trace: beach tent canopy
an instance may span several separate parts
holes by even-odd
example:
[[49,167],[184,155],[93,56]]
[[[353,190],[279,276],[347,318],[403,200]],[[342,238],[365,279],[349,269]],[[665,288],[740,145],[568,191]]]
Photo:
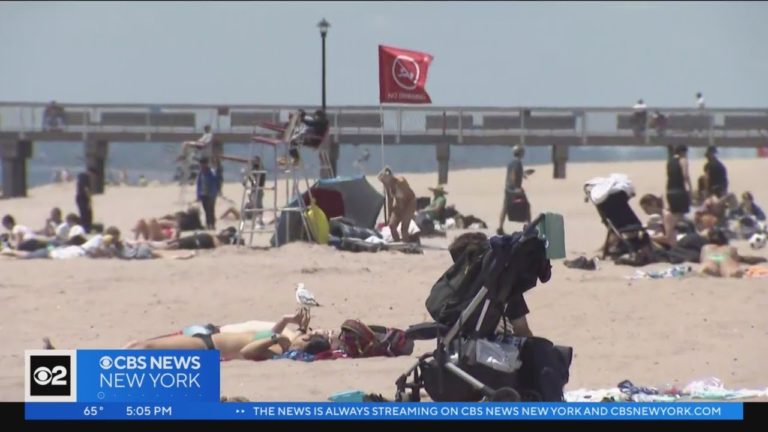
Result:
[[[344,208],[344,217],[354,220],[356,226],[373,229],[386,199],[374,188],[370,184],[364,176],[357,176],[355,177],[339,177],[328,179],[322,179],[312,187],[313,194],[315,190],[335,191],[341,194]],[[323,211],[327,211],[322,206]]]
[[[374,229],[377,218],[386,200],[377,190],[373,188],[364,176],[355,177],[338,177],[330,179],[321,179],[311,187],[311,193],[317,204],[323,211],[329,219],[341,216],[354,221],[356,226]],[[274,247],[279,239],[280,245],[300,239],[303,232],[303,228],[301,218],[297,212],[282,212],[277,224],[276,231],[272,238],[271,243]],[[306,191],[302,196],[306,206],[310,203],[309,195]],[[288,207],[298,207],[298,198],[295,198]]]

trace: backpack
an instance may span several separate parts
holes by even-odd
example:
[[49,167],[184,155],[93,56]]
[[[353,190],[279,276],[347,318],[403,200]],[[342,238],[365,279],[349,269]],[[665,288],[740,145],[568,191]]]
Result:
[[457,319],[476,293],[476,284],[479,280],[485,254],[489,249],[484,246],[470,246],[456,253],[454,264],[435,282],[425,303],[426,308],[436,322],[446,325],[452,325]]
[[350,320],[343,321],[339,338],[343,349],[351,358],[358,358],[382,356],[392,357],[402,355],[410,355],[413,350],[413,341],[408,339],[404,331],[399,329],[373,325],[369,326],[358,320]]

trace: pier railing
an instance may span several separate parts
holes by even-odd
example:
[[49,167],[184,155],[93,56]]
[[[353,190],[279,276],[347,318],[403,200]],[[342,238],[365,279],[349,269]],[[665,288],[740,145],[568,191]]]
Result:
[[[672,142],[687,142],[691,145],[712,144],[737,147],[758,147],[768,144],[768,108],[721,108],[649,107],[644,125],[639,125],[631,107],[472,107],[394,106],[383,109],[383,135],[386,144],[434,144],[440,142],[462,145],[485,144],[514,145],[659,145]],[[63,141],[86,140],[94,136],[111,141],[175,141],[181,136],[201,134],[204,125],[211,125],[214,132],[226,141],[248,141],[252,133],[269,133],[256,127],[259,121],[286,122],[289,114],[302,106],[274,105],[102,104],[67,103],[59,105],[65,112],[63,126],[52,129],[44,124],[46,103],[0,102],[0,139],[59,140]],[[344,144],[377,143],[381,140],[382,117],[378,106],[332,106],[327,109],[333,135],[337,142]],[[653,114],[658,109],[666,118],[664,128],[654,127]],[[302,107],[310,113],[313,107]]]

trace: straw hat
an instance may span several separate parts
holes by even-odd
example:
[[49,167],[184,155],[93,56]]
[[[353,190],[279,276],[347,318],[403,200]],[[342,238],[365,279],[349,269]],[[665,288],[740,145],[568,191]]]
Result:
[[448,192],[444,189],[444,185],[439,185],[435,187],[429,187],[428,190],[434,193],[448,194]]

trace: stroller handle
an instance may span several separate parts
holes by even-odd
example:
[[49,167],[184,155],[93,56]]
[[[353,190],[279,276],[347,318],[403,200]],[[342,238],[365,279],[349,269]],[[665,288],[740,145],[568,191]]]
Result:
[[546,219],[546,215],[544,213],[540,213],[536,218],[527,225],[525,227],[523,231],[523,235],[527,237],[528,236],[534,232],[539,224]]

